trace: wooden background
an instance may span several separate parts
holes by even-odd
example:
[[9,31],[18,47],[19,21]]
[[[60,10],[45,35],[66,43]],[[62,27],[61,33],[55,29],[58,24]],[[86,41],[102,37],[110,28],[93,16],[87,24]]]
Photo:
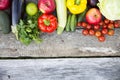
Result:
[[87,58],[81,58],[72,59],[68,58],[66,59],[44,59],[22,60],[1,60],[0,63],[0,80],[120,80],[120,58]]
[[[0,80],[120,80],[120,57],[119,59],[120,53],[120,29],[116,29],[115,31],[115,35],[113,36],[106,36],[106,41],[102,43],[98,41],[96,37],[86,36],[81,35],[81,30],[77,30],[74,32],[65,32],[61,35],[57,35],[56,32],[49,34],[42,33],[40,36],[44,41],[40,44],[35,44],[33,41],[29,46],[25,46],[15,39],[15,35],[12,34],[14,33],[7,34],[9,35],[2,34],[1,30],[0,33]],[[32,0],[32,1],[36,2],[38,0]],[[30,0],[26,0],[29,1],[31,1]],[[102,58],[97,58],[100,57]]]
[[[106,36],[106,41],[104,42],[99,42],[95,36],[83,36],[81,32],[83,31],[79,29],[78,29],[74,32],[65,32],[64,30],[64,33],[58,36],[56,32],[50,34],[44,33],[43,32],[40,36],[43,40],[44,41],[40,44],[36,44],[33,42],[28,46],[26,46],[22,44],[18,41],[15,39],[15,35],[12,33],[11,33],[7,35],[1,33],[1,30],[0,33],[0,58],[11,58],[28,57],[43,57],[41,58],[50,57],[91,57],[92,56],[96,57],[101,56],[99,57],[106,56],[120,56],[120,29],[115,29],[115,35],[113,36]],[[27,2],[29,1],[36,2],[37,4],[37,0],[26,0]]]

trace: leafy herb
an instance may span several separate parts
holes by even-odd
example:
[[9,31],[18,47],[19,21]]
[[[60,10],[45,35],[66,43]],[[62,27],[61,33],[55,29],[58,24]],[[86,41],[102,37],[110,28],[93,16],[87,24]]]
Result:
[[39,11],[36,15],[32,16],[27,16],[26,20],[22,20],[22,18],[17,26],[19,39],[23,44],[28,45],[33,41],[36,41],[34,42],[38,43],[42,42],[42,39],[39,37],[40,33],[39,29],[38,28],[37,20],[38,18],[41,14]]

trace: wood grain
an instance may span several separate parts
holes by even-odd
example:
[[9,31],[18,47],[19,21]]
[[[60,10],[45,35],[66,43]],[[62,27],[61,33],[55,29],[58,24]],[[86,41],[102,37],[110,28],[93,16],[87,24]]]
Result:
[[[13,57],[15,58],[20,57],[81,57],[102,56],[120,56],[120,29],[116,29],[115,31],[115,35],[113,36],[106,36],[106,41],[102,43],[98,41],[96,37],[87,36],[83,36],[81,32],[82,32],[81,30],[77,30],[74,32],[65,32],[61,35],[57,35],[56,32],[49,34],[43,33],[39,36],[43,39],[43,42],[40,44],[36,44],[33,42],[28,46],[26,46],[22,44],[18,41],[15,39],[15,35],[12,34],[14,33],[11,33],[7,35],[2,34],[0,30],[0,58]],[[37,0],[27,0],[27,2],[30,1],[36,2],[37,4]]]
[[87,36],[83,36],[81,32],[81,30],[76,30],[76,32],[70,33],[65,32],[61,35],[57,35],[56,32],[55,32],[51,34],[41,34],[40,38],[41,37],[44,41],[40,44],[37,44],[33,42],[28,46],[23,45],[23,44],[16,40],[14,35],[12,33],[7,35],[0,33],[0,57],[78,57],[89,56],[87,57],[94,56],[120,56],[120,29],[117,29],[114,36],[106,36],[106,41],[101,43],[101,42],[98,41],[96,37]]
[[25,60],[1,60],[0,63],[0,80],[120,80],[120,58],[87,58],[89,59],[83,58],[77,58],[75,59],[49,59]]

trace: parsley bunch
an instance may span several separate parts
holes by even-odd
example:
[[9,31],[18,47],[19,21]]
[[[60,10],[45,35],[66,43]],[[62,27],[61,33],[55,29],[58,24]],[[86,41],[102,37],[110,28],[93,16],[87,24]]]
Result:
[[29,45],[32,41],[36,41],[34,42],[38,43],[42,42],[42,39],[38,36],[40,36],[40,32],[38,28],[38,25],[37,20],[41,13],[39,11],[36,15],[32,16],[27,16],[26,20],[22,20],[22,18],[17,26],[18,34],[18,35],[20,42],[21,42],[26,45]]

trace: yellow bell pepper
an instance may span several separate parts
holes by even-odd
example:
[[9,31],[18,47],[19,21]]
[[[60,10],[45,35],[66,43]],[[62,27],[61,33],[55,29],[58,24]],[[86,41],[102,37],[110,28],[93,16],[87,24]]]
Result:
[[69,10],[72,14],[79,14],[83,12],[87,7],[87,0],[67,0],[67,1],[66,5]]

